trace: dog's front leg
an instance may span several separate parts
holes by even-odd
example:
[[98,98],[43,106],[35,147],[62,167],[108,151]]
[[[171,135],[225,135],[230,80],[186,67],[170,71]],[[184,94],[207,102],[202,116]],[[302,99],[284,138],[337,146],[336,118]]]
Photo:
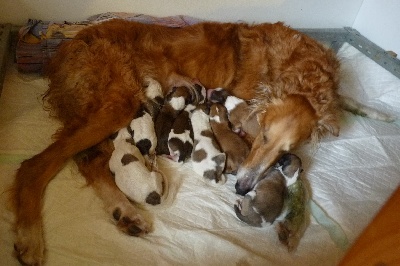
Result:
[[141,236],[147,234],[150,230],[151,226],[142,216],[137,209],[118,188],[109,169],[109,160],[113,149],[107,141],[104,141],[87,151],[75,159],[78,165],[80,172],[84,175],[88,182],[94,189],[96,193],[102,200],[105,206],[105,208],[115,222],[120,230],[125,233],[132,236]]

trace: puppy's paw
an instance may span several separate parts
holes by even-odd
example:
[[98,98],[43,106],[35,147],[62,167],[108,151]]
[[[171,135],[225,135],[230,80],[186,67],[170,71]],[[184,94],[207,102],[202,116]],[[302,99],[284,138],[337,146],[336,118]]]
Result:
[[131,209],[123,208],[118,207],[114,209],[113,214],[112,212],[113,217],[117,224],[117,227],[123,232],[129,235],[138,237],[143,236],[149,233],[151,229],[150,225],[142,216],[142,215],[137,212],[133,205]]
[[242,201],[238,199],[234,205],[235,211],[236,209],[239,210],[241,213],[242,207]]
[[236,216],[240,218],[241,214],[241,204],[239,202],[236,204],[234,204],[234,208],[235,214],[238,215]]
[[16,233],[17,237],[16,241],[14,245],[14,253],[17,258],[21,264],[26,265],[42,265],[44,261],[44,242],[42,230],[41,222],[38,222],[30,226],[21,226],[17,225]]

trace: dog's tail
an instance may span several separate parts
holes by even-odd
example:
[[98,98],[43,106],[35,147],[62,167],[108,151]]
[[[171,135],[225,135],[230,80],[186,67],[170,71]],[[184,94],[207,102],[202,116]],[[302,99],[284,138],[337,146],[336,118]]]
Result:
[[359,116],[366,117],[377,120],[388,122],[394,122],[397,118],[394,116],[381,111],[371,107],[365,105],[351,98],[346,96],[340,95],[340,102],[341,108],[354,114]]

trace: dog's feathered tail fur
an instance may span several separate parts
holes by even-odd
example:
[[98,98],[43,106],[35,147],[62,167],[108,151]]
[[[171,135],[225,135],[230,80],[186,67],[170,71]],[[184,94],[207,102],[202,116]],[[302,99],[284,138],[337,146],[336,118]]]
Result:
[[346,96],[340,95],[340,105],[343,109],[352,113],[359,116],[366,117],[377,120],[388,122],[393,122],[397,119],[396,116],[391,115],[371,107],[365,105],[351,98]]

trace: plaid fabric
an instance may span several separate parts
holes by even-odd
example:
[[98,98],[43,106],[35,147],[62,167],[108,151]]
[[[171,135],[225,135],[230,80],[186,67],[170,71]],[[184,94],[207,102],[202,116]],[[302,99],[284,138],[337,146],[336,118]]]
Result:
[[21,28],[19,32],[19,38],[16,50],[16,61],[18,66],[18,70],[22,72],[42,72],[44,65],[57,50],[60,43],[71,39],[81,30],[92,25],[100,23],[108,20],[117,18],[131,21],[135,21],[147,24],[153,24],[162,25],[170,27],[182,27],[198,23],[200,20],[192,17],[184,16],[156,17],[147,15],[130,13],[118,13],[108,12],[89,17],[86,21],[72,22],[63,21],[59,22],[51,21],[44,21],[32,19],[28,20],[27,25]]

